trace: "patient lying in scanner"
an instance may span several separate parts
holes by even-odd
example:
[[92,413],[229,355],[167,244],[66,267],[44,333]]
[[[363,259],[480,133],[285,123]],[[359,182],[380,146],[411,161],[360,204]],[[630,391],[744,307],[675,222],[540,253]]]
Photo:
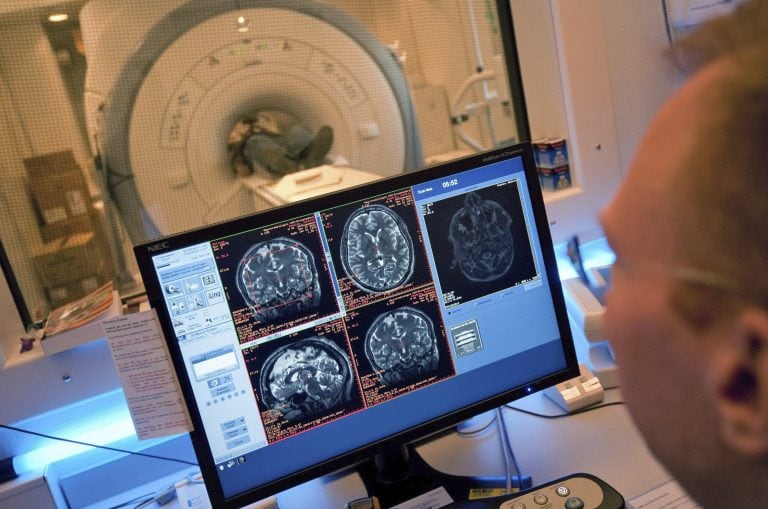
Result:
[[245,177],[255,174],[275,178],[297,171],[323,165],[333,142],[333,130],[328,126],[322,126],[315,135],[309,127],[301,126],[294,117],[281,111],[266,110],[258,112],[253,118],[245,118],[239,121],[229,133],[228,151],[230,155],[232,168],[238,176]]

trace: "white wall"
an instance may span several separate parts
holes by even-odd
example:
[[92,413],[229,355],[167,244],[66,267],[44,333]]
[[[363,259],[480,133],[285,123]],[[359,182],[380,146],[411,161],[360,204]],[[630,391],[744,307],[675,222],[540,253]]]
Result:
[[[404,68],[406,78],[412,88],[435,87],[438,93],[444,93],[447,100],[452,100],[468,78],[474,74],[481,61],[485,70],[502,70],[501,58],[494,59],[494,55],[502,55],[500,42],[492,28],[495,20],[491,21],[486,0],[393,0],[385,2],[361,2],[357,0],[327,0],[327,2],[343,9],[366,26],[385,44],[398,42],[406,57]],[[494,126],[492,132],[484,115],[477,115],[461,127],[467,135],[485,147],[516,137],[517,128],[513,114],[495,106],[491,111]],[[423,138],[429,137],[432,130],[451,125],[449,118],[433,118],[419,111],[420,104],[416,101],[416,107]],[[481,85],[475,84],[464,98],[464,103],[482,100]],[[489,85],[491,89],[505,92],[506,82],[493,80]],[[456,138],[453,148],[473,151],[466,145]],[[477,35],[478,53],[473,33]],[[474,32],[470,10],[474,15]],[[427,151],[426,156],[436,155]]]
[[533,137],[565,136],[568,141],[575,188],[568,192],[558,192],[546,197],[554,240],[559,243],[575,233],[589,240],[601,235],[596,216],[614,194],[626,171],[635,148],[652,114],[674,90],[680,79],[680,74],[669,62],[664,53],[666,37],[661,1],[655,0],[617,1],[613,0],[510,0],[521,54],[521,66]]
[[622,172],[627,169],[637,145],[653,114],[682,81],[682,74],[674,65],[671,59],[663,53],[669,46],[664,24],[664,18],[660,0],[644,0],[622,1],[602,0],[602,9],[611,86],[619,144]]
[[567,128],[560,67],[552,13],[549,3],[538,0],[511,0],[511,6],[517,45],[524,82],[524,89],[532,139],[567,136]]

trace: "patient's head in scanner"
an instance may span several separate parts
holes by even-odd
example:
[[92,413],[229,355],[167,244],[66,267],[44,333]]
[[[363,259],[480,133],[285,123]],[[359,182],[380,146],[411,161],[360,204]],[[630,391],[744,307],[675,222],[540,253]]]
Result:
[[247,177],[255,174],[259,176],[274,179],[297,171],[316,167],[326,163],[326,159],[333,144],[333,129],[325,124],[315,132],[301,123],[295,116],[278,110],[261,110],[239,120],[230,131],[227,144],[231,167],[237,177]]
[[616,353],[623,396],[633,417],[655,455],[704,508],[760,507],[768,482],[768,246],[768,178],[768,150],[765,142],[768,138],[768,2],[758,1],[742,5],[733,16],[710,24],[680,46],[679,62],[697,65],[691,76],[655,117],[639,147],[625,181],[600,218],[616,255],[611,288],[607,296],[606,331]]

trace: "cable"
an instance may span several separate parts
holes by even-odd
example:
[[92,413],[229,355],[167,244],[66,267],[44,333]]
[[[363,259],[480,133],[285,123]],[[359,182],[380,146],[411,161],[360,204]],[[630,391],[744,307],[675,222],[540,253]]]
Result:
[[[497,418],[495,419],[499,424],[497,427],[498,432],[501,443],[502,454],[504,463],[506,483],[505,489],[507,494],[512,493],[512,473],[510,467],[510,454],[511,448],[509,445],[507,434],[503,419],[501,407],[497,407],[495,411]],[[517,465],[515,463],[516,474],[520,480],[520,473],[517,469]]]
[[469,431],[462,431],[457,428],[456,432],[459,436],[466,437],[470,437],[478,435],[489,429],[496,421],[496,417],[492,417],[487,424],[475,430]]
[[552,419],[562,418],[593,411],[612,406],[621,405],[626,404],[622,401],[617,401],[615,402],[611,402],[595,406],[587,407],[570,413],[554,414],[543,414],[523,409],[507,404],[505,407],[518,412],[541,418]]
[[666,33],[667,40],[670,48],[674,48],[675,44],[674,37],[672,32],[671,21],[669,15],[669,10],[668,5],[666,0],[661,0],[661,5],[664,21]]
[[133,509],[142,509],[149,506],[150,504],[154,504],[156,501],[155,497],[150,497],[147,499],[142,501],[133,507]]
[[107,446],[94,444],[86,442],[49,435],[42,433],[3,424],[0,424],[0,428],[8,429],[9,430],[49,439],[95,448],[150,458],[155,459],[180,463],[193,466],[198,466],[197,463],[184,460],[128,450]]
[[204,481],[195,476],[199,476],[199,472],[196,474],[189,474],[184,478],[152,493],[142,495],[110,507],[107,509],[120,509],[133,504],[133,509],[142,509],[156,503],[158,506],[163,506],[177,498],[177,487],[179,482],[185,482],[188,484],[204,484]]
[[148,501],[154,500],[154,494],[148,494],[141,495],[130,500],[121,503],[117,505],[111,506],[107,509],[121,509],[132,504],[140,505]]
[[497,429],[500,441],[505,473],[505,487],[506,493],[512,493],[512,481],[513,477],[512,466],[519,481],[521,474],[512,450],[506,430],[506,427],[503,419],[501,407],[497,407],[494,412],[494,416],[485,424],[479,428],[468,432],[457,429],[456,432],[460,437],[472,437],[480,434],[491,428],[495,423],[499,423]]
[[[508,437],[507,428],[502,408],[498,406],[497,410],[497,414],[499,418],[499,433],[502,435],[505,448],[505,455],[508,455],[514,467],[519,485],[519,489],[523,490],[523,479],[521,470],[518,464],[512,447]],[[511,493],[511,481],[508,484],[508,493]]]
[[668,41],[671,57],[678,69],[685,73],[685,67],[680,60],[676,46],[676,40],[675,29],[672,23],[670,16],[669,6],[667,0],[661,0],[661,4],[665,27],[667,41]]

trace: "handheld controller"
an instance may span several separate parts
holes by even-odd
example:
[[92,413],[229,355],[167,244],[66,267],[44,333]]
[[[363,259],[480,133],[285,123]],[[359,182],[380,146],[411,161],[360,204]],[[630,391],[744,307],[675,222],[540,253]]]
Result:
[[624,497],[612,487],[602,480],[590,474],[582,473],[576,473],[512,495],[476,500],[458,502],[449,506],[456,509],[623,509],[625,505]]

